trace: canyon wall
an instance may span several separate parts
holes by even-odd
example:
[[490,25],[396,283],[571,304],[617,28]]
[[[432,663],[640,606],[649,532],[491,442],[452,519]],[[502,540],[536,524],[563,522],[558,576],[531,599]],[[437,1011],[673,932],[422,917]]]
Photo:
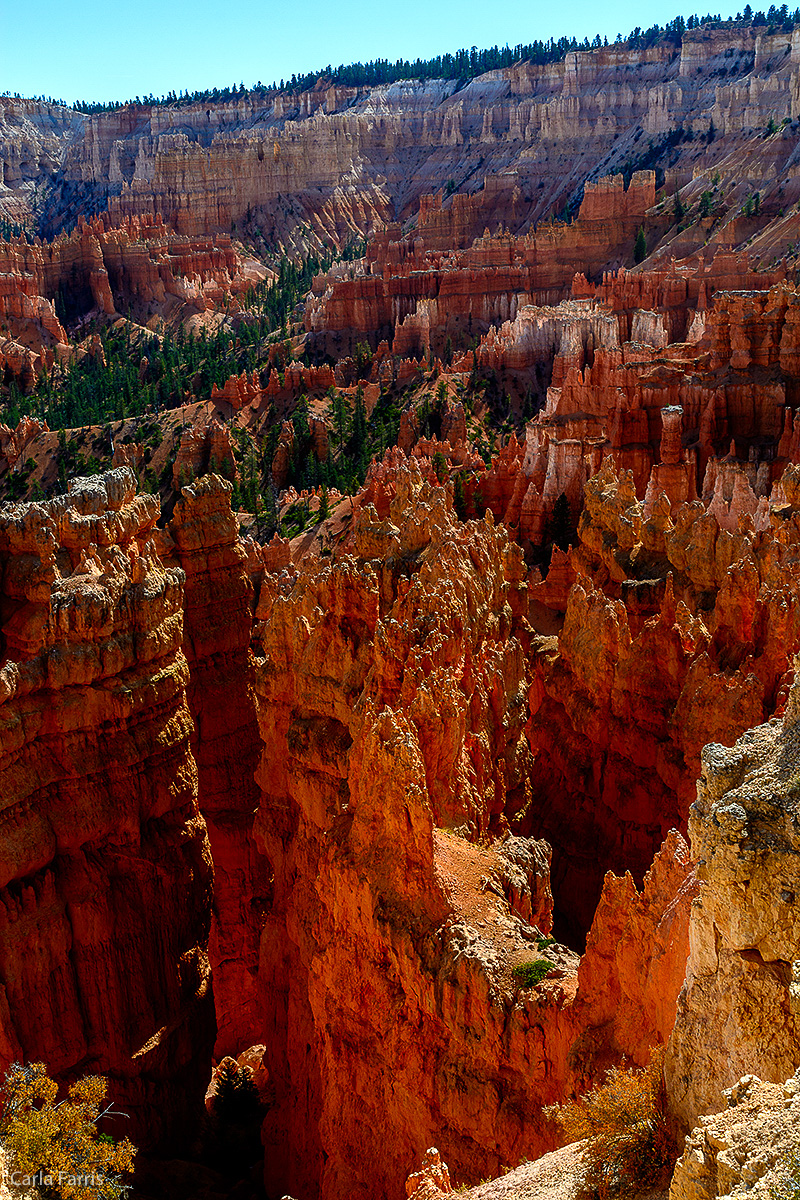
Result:
[[191,745],[198,772],[198,803],[207,824],[214,867],[214,915],[209,946],[218,1024],[216,1058],[235,1053],[258,1042],[261,1024],[256,1011],[256,983],[262,915],[269,905],[273,881],[266,862],[254,842],[252,828],[259,797],[254,778],[260,747],[254,704],[249,653],[252,624],[253,587],[246,569],[246,558],[230,506],[231,483],[208,474],[184,490],[162,535],[161,550],[164,563],[179,563],[185,575],[184,650],[189,668],[188,702],[194,723]]
[[160,565],[153,537],[159,502],[136,494],[132,473],[123,468],[98,479],[76,481],[65,498],[4,508],[0,530],[2,644],[0,758],[3,783],[3,864],[0,920],[0,1056],[4,1064],[21,1059],[45,1060],[51,1073],[63,1080],[91,1070],[108,1076],[111,1102],[132,1116],[124,1131],[143,1145],[182,1145],[194,1136],[215,1030],[207,949],[212,897],[212,867],[206,828],[197,805],[197,774],[191,751],[192,718],[185,698],[188,674],[182,643],[183,573]]
[[[456,86],[455,81],[400,82],[374,87],[348,88],[321,80],[311,91],[246,93],[228,101],[154,106],[136,104],[89,116],[37,102],[3,97],[0,109],[0,204],[7,216],[31,218],[32,184],[42,189],[41,230],[51,236],[79,213],[109,206],[115,217],[159,215],[179,232],[195,235],[252,226],[270,241],[297,249],[308,236],[341,244],[350,236],[416,213],[421,197],[435,194],[450,177],[457,194],[420,212],[420,227],[435,246],[467,245],[488,226],[494,231],[506,223],[514,233],[578,200],[585,181],[641,165],[676,146],[666,140],[678,129],[698,143],[664,159],[665,168],[681,170],[680,186],[720,154],[721,143],[738,155],[743,139],[797,115],[799,36],[730,23],[684,32],[680,47],[666,39],[647,49],[612,46],[568,53],[563,61],[539,66],[525,61]],[[773,156],[779,173],[791,151],[778,140],[766,148],[753,146],[757,157]],[[786,164],[784,201],[792,204],[800,192],[792,164]],[[698,140],[707,138],[713,121],[714,149]]]

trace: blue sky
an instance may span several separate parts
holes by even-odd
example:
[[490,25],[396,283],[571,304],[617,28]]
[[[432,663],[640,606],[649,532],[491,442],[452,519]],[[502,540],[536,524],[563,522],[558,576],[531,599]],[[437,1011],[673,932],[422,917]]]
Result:
[[141,0],[135,5],[96,0],[39,0],[32,6],[16,0],[0,0],[0,29],[5,46],[0,58],[0,90],[75,100],[109,100],[176,91],[280,79],[325,66],[380,57],[425,58],[464,47],[515,44],[565,35],[592,38],[596,32],[612,41],[617,34],[695,12],[702,16],[708,10],[682,6],[678,0],[623,0],[602,6],[588,0],[572,0],[570,4],[475,0],[407,0],[393,4],[372,0],[228,0]]

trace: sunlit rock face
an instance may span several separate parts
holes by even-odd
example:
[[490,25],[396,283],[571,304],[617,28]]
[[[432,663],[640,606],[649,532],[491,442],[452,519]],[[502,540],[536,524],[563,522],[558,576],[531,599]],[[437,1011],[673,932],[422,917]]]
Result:
[[777,1084],[793,1071],[798,1062],[797,1039],[800,926],[796,903],[800,890],[798,839],[800,791],[800,687],[794,683],[783,719],[775,719],[744,734],[731,749],[712,744],[703,749],[702,772],[689,822],[692,849],[698,860],[699,898],[692,912],[690,954],[667,1064],[671,1101],[677,1118],[690,1128],[698,1116],[721,1107],[723,1090],[749,1072]]

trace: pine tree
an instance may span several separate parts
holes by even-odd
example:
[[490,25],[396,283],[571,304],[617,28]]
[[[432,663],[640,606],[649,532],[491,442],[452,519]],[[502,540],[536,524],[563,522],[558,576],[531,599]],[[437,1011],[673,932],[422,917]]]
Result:
[[430,437],[431,433],[431,423],[430,400],[430,396],[426,393],[418,410],[420,435],[426,438]]
[[643,227],[640,226],[636,236],[634,251],[634,262],[637,264],[642,262],[647,256],[647,248],[646,239]]
[[352,440],[353,454],[359,471],[363,470],[366,465],[367,437],[367,421],[363,389],[360,384],[356,390],[352,425]]
[[260,1151],[260,1124],[263,1113],[258,1092],[250,1068],[238,1065],[233,1058],[224,1058],[217,1069],[215,1094],[212,1099],[210,1117],[206,1125],[206,1158],[219,1170],[235,1178],[245,1174]]
[[212,1102],[213,1113],[223,1121],[235,1122],[247,1117],[259,1106],[258,1092],[254,1084],[251,1070],[246,1067],[240,1067],[233,1058],[224,1058],[217,1069],[216,1087]]
[[552,514],[548,523],[547,538],[554,546],[558,546],[562,551],[566,551],[572,540],[574,528],[570,507],[566,495],[562,492],[556,500]]
[[332,401],[332,412],[340,446],[343,446],[346,439],[347,431],[347,410],[344,399],[341,393],[336,391],[331,387],[328,391]]
[[453,499],[455,512],[457,516],[462,522],[467,520],[467,510],[465,490],[463,474],[460,472],[455,476],[454,485],[454,495]]
[[679,225],[682,221],[685,215],[685,208],[682,202],[678,188],[676,187],[674,197],[674,222]]

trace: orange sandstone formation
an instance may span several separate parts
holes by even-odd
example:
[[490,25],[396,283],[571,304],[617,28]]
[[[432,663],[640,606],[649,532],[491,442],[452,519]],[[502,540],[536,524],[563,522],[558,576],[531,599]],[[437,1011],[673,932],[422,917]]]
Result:
[[136,1141],[177,1143],[194,1128],[215,1032],[207,951],[213,874],[206,831],[197,803],[197,775],[190,747],[192,723],[186,700],[187,666],[182,647],[183,573],[160,564],[152,532],[159,513],[157,499],[135,495],[133,475],[125,468],[73,483],[69,495],[46,503],[7,506],[0,522],[2,574],[2,666],[0,670],[0,768],[3,780],[3,862],[0,897],[0,972],[4,984],[0,1034],[1,1060],[42,1059],[62,1079],[89,1070],[108,1076],[113,1104],[131,1114],[130,1135]]
[[443,246],[441,237],[428,240],[425,223],[431,210],[424,202],[421,207],[419,236],[406,243],[391,240],[391,231],[374,239],[358,271],[334,267],[328,276],[317,279],[306,313],[306,326],[319,344],[340,353],[361,337],[393,336],[392,351],[398,356],[442,351],[447,337],[482,332],[490,325],[515,318],[519,305],[532,298],[541,304],[565,298],[577,271],[599,272],[618,257],[626,261],[636,228],[654,199],[654,173],[638,173],[625,192],[621,175],[588,189],[575,225],[556,226],[520,239],[502,235],[467,240],[461,250],[458,237]]
[[262,914],[268,906],[272,885],[267,863],[253,842],[252,825],[258,802],[254,773],[258,757],[258,732],[252,699],[249,653],[252,619],[253,590],[230,504],[231,484],[211,474],[184,489],[166,530],[162,553],[165,563],[178,563],[185,574],[184,649],[189,667],[188,701],[194,724],[192,751],[197,765],[199,806],[207,824],[214,866],[214,911],[209,948],[217,1013],[217,1057],[256,1043],[255,993]]
[[[546,844],[508,835],[508,823],[536,803],[533,768],[523,733],[528,675],[525,571],[520,552],[490,519],[462,526],[454,519],[445,491],[424,481],[414,460],[399,475],[386,520],[367,504],[357,511],[352,554],[324,566],[301,562],[295,583],[263,585],[258,615],[263,622],[254,678],[263,751],[257,778],[262,795],[255,833],[274,871],[273,901],[262,936],[260,965],[267,1064],[277,1092],[263,1131],[269,1182],[301,1196],[341,1197],[361,1185],[366,1160],[375,1191],[391,1196],[435,1138],[456,1177],[474,1178],[553,1145],[554,1131],[542,1118],[541,1106],[592,1080],[622,1051],[642,1062],[650,1045],[668,1037],[682,973],[692,887],[687,849],[677,834],[668,841],[640,897],[630,880],[610,879],[578,976],[575,957],[562,947],[552,950],[553,975],[536,993],[515,988],[511,968],[537,954],[536,942],[551,925]],[[483,832],[483,848],[464,839]]]

